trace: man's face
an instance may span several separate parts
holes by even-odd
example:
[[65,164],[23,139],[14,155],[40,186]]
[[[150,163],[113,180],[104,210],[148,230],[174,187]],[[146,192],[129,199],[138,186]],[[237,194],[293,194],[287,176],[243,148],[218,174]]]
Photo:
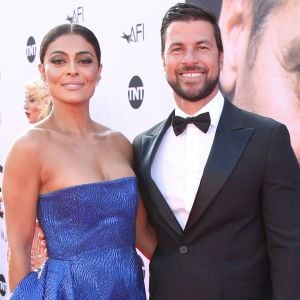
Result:
[[217,91],[217,86],[221,64],[221,59],[218,51],[212,26],[209,22],[196,20],[198,21],[177,21],[170,24],[166,32],[166,38],[165,49],[163,55],[163,62],[167,80],[174,92],[176,102],[184,101],[195,102],[208,98]]
[[239,106],[248,110],[267,116],[271,117],[287,125],[291,135],[292,145],[300,163],[300,1],[296,0],[290,0],[273,10],[268,17],[260,38],[257,45],[257,51],[253,66],[247,65],[247,54],[245,57],[245,61],[237,67],[241,70],[237,73],[235,94],[233,102]]

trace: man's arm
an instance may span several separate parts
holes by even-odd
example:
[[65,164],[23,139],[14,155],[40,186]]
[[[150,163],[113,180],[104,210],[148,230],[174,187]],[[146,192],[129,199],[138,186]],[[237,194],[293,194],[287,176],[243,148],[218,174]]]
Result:
[[271,274],[273,294],[273,300],[296,300],[300,299],[300,169],[296,158],[291,146],[288,131],[284,125],[277,125],[272,134],[265,171],[264,181],[262,189],[264,222],[267,240],[268,251],[271,264]]

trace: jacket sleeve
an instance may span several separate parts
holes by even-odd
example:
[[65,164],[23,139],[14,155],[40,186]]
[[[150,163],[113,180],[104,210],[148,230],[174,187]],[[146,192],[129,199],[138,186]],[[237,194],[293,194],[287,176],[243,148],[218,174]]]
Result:
[[273,300],[300,300],[300,169],[296,158],[290,143],[290,138],[286,127],[281,124],[277,124],[274,129],[270,141],[265,170],[263,184],[261,188],[263,204],[264,223],[271,268],[271,273],[273,296]]

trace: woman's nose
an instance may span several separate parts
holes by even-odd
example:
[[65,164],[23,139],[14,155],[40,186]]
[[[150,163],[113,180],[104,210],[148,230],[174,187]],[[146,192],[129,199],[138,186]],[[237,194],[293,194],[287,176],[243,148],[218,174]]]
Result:
[[68,68],[68,74],[73,75],[79,74],[78,73],[77,67],[75,62],[70,62]]

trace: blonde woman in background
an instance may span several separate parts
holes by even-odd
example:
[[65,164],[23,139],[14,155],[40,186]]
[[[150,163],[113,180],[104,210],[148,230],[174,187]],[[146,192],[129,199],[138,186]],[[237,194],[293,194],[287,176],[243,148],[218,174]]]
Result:
[[[34,124],[48,116],[51,111],[52,107],[52,101],[51,96],[49,93],[47,84],[41,79],[34,79],[26,82],[25,85],[25,94],[26,98],[24,107],[25,113],[27,117],[30,124]],[[44,262],[46,258],[46,253],[45,249],[42,244],[44,242],[38,237],[44,236],[44,235],[37,221],[33,242],[32,244],[31,257],[31,266],[33,270],[41,266]]]
[[40,79],[34,79],[26,82],[25,87],[25,92],[26,98],[24,107],[25,113],[27,117],[30,124],[33,124],[41,120],[47,116],[50,112],[52,108],[52,104],[51,97],[49,93],[48,88],[44,81]]

